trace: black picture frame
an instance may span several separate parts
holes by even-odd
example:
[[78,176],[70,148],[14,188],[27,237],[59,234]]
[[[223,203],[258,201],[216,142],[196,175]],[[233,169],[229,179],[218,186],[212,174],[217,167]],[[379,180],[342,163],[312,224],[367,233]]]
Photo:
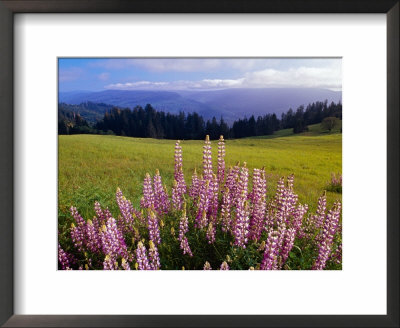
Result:
[[[205,326],[210,327],[391,327],[399,327],[399,152],[399,9],[399,0],[273,0],[269,1],[255,0],[204,0],[200,1],[176,0],[94,0],[90,1],[84,0],[33,0],[22,1],[16,0],[0,0],[0,183],[0,323],[6,327],[154,327],[162,326],[191,327]],[[19,132],[13,129],[13,18],[15,13],[385,13],[387,17],[387,315],[302,315],[280,316],[276,315],[234,316],[215,315],[211,316],[180,316],[176,315],[164,316],[147,316],[47,315],[14,315],[13,280],[13,212],[15,198],[13,186],[14,177],[13,146],[13,134]]]

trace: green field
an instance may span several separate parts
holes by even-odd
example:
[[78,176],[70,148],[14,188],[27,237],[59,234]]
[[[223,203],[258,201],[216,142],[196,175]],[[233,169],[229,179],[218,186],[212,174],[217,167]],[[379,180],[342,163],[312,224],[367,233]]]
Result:
[[[114,136],[86,135],[61,135],[59,139],[59,194],[59,224],[71,222],[68,210],[70,206],[76,206],[84,218],[91,218],[94,214],[93,205],[96,200],[111,209],[112,213],[118,213],[115,200],[115,191],[119,186],[126,197],[138,207],[142,192],[142,184],[146,171],[153,175],[157,168],[169,190],[172,185],[174,166],[174,140],[145,139]],[[322,132],[319,125],[313,125],[309,131],[302,134],[293,135],[291,130],[282,130],[271,136],[226,140],[226,161],[227,167],[236,163],[245,161],[250,169],[265,167],[270,197],[275,193],[276,183],[279,177],[295,173],[295,191],[299,196],[299,202],[308,204],[311,210],[315,211],[319,195],[328,187],[331,173],[342,173],[342,134],[336,130],[331,133]],[[183,153],[183,164],[186,181],[190,182],[193,169],[197,168],[201,173],[202,163],[202,151],[203,141],[185,141],[181,142]],[[328,206],[341,197],[340,193],[327,192]],[[216,168],[217,150],[217,141],[212,141],[213,151],[213,161]]]

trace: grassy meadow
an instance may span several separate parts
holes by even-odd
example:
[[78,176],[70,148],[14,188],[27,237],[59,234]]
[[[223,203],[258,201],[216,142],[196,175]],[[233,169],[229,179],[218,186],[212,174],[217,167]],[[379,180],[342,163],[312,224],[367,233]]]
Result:
[[[115,216],[118,212],[115,197],[116,188],[120,187],[125,196],[132,201],[133,205],[138,207],[142,192],[142,184],[146,171],[153,175],[156,169],[159,169],[164,183],[170,193],[173,180],[174,164],[174,140],[147,139],[99,135],[60,135],[58,144],[59,186],[58,198],[59,202],[59,224],[63,225],[72,222],[69,212],[70,206],[75,206],[84,218],[91,218],[94,214],[93,203],[98,200],[104,207],[108,207]],[[338,129],[329,133],[321,131],[320,124],[309,126],[309,131],[301,134],[294,135],[291,130],[282,130],[271,136],[226,140],[226,167],[246,161],[251,173],[253,168],[265,168],[268,186],[268,193],[270,197],[275,194],[277,181],[280,177],[295,173],[294,191],[299,195],[299,202],[308,204],[311,211],[315,212],[319,195],[329,186],[331,173],[342,172],[342,135]],[[185,140],[181,142],[183,153],[183,167],[186,180],[189,184],[194,167],[202,173],[202,153],[203,141]],[[327,192],[328,208],[337,200],[342,198],[340,193]],[[216,169],[217,153],[217,140],[212,140],[213,163]]]

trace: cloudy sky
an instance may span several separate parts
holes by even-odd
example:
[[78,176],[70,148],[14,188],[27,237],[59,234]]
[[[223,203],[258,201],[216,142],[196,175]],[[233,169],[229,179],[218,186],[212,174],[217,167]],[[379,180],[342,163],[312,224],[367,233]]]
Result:
[[342,78],[341,59],[337,58],[295,58],[273,58],[269,59],[247,58],[225,58],[177,59],[173,58],[131,59],[112,58],[102,59],[59,58],[59,92],[82,90],[92,91],[113,90],[205,90],[235,88],[292,87],[314,87],[340,91],[342,87],[341,82]]

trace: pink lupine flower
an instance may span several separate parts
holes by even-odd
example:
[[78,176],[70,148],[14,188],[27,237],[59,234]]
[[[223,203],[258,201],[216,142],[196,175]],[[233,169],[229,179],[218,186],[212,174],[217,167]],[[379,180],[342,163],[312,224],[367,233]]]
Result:
[[147,255],[146,247],[144,246],[142,242],[138,242],[138,245],[136,251],[136,260],[138,265],[138,269],[141,270],[151,270],[151,268]]
[[100,236],[102,244],[103,253],[110,256],[112,259],[118,256],[125,257],[123,258],[130,259],[131,257],[127,251],[127,247],[122,234],[118,228],[115,219],[111,217],[107,221],[106,225],[103,225],[102,230]]
[[177,181],[175,179],[173,183],[172,194],[172,205],[174,209],[178,211],[181,210],[183,203],[183,198],[182,194],[179,189],[179,185]]
[[158,219],[156,215],[153,211],[150,210],[149,212],[148,219],[148,225],[149,235],[149,239],[153,241],[155,245],[157,245],[161,243],[160,232]]
[[61,269],[64,270],[70,269],[71,265],[71,264],[68,257],[67,253],[61,248],[60,244],[58,244],[58,259],[61,266]]
[[225,185],[230,191],[231,195],[231,199],[234,200],[234,198],[237,192],[236,190],[238,187],[238,182],[240,170],[239,162],[232,169],[232,166],[229,170],[229,173],[226,179]]
[[106,221],[105,214],[104,214],[102,209],[100,203],[96,201],[94,205],[94,208],[98,222],[99,227],[101,227]]
[[245,248],[248,241],[249,229],[249,220],[248,201],[245,199],[247,198],[243,190],[241,198],[237,199],[236,216],[234,223],[233,233],[235,240],[234,244],[240,247]]
[[212,269],[210,264],[207,260],[204,265],[203,270],[212,270]]
[[107,254],[103,262],[103,270],[117,270],[118,268],[118,262],[117,264],[116,259],[109,254]]
[[195,168],[192,178],[192,182],[191,186],[189,190],[189,196],[194,200],[198,197],[199,193],[200,182],[198,177],[196,169]]
[[335,250],[334,250],[329,258],[329,260],[335,262],[333,263],[340,264],[342,261],[342,243],[340,243]]
[[178,140],[175,145],[175,162],[174,173],[174,177],[177,182],[178,186],[179,194],[182,195],[186,193],[186,184],[184,178],[183,172],[182,155],[182,148],[180,145],[180,141]]
[[125,233],[128,231],[132,231],[132,228],[134,224],[133,211],[133,207],[130,201],[125,198],[120,188],[117,188],[116,195],[116,200],[122,216],[123,226],[123,232]]
[[215,225],[217,221],[218,205],[219,205],[218,201],[219,189],[218,182],[217,178],[215,174],[213,174],[213,179],[210,181],[209,186],[209,194],[208,199],[209,197],[209,207],[208,212],[210,216],[211,220],[214,224]]
[[232,223],[231,214],[231,198],[230,193],[228,188],[226,187],[223,193],[221,209],[221,217],[222,231],[226,232],[231,230]]
[[323,226],[326,213],[326,206],[327,202],[326,195],[326,191],[324,191],[323,195],[321,195],[318,201],[318,204],[316,214],[312,217],[312,221],[317,229],[321,228]]
[[131,269],[128,262],[127,263],[126,259],[122,258],[121,263],[121,267],[125,270],[131,270]]
[[142,202],[141,206],[144,208],[150,208],[154,207],[155,203],[154,191],[153,190],[152,183],[150,175],[146,173],[143,184],[143,195]]
[[203,147],[203,172],[204,180],[206,180],[211,181],[213,172],[212,169],[212,160],[211,145],[209,137],[209,135],[206,135],[205,144]]
[[224,159],[225,155],[225,144],[223,136],[221,134],[218,144],[218,167],[217,171],[218,181],[221,186],[223,185],[225,176],[225,163]]
[[197,214],[195,223],[196,227],[201,229],[206,227],[208,224],[207,212],[209,207],[210,200],[209,199],[210,180],[205,180],[207,181],[202,181],[200,188],[199,201]]
[[295,230],[296,230],[296,234],[301,238],[302,238],[306,235],[305,234],[303,226],[303,221],[304,217],[308,210],[308,206],[306,203],[305,205],[299,204],[293,213],[293,217],[292,224]]
[[262,262],[261,263],[260,269],[263,270],[276,270],[278,269],[278,265],[279,245],[278,247],[279,239],[279,233],[275,231],[271,231],[268,236],[267,242],[266,243],[265,250]]
[[88,250],[95,253],[100,251],[101,249],[101,239],[99,235],[99,229],[96,229],[91,220],[87,221],[85,232],[86,230],[86,242]]
[[253,190],[251,194],[250,198],[253,204],[251,212],[250,229],[250,239],[258,241],[264,228],[265,220],[265,216],[266,204],[265,200],[266,196],[266,183],[264,171],[258,169],[254,169],[253,178]]
[[162,180],[158,168],[155,175],[153,179],[155,200],[155,210],[159,212],[160,213],[167,213],[170,207],[170,203],[168,197],[168,196],[162,184]]
[[207,239],[209,244],[211,244],[215,242],[216,228],[213,224],[214,223],[210,222],[207,229],[206,238]]
[[281,265],[283,265],[286,261],[290,252],[293,247],[296,235],[296,231],[295,228],[289,228],[285,230],[285,233],[282,247],[280,255],[281,255],[282,261]]
[[149,253],[148,251],[149,257],[149,264],[151,269],[154,270],[159,270],[161,266],[160,264],[160,260],[158,251],[157,247],[151,239],[149,242]]
[[230,270],[230,268],[226,261],[225,261],[221,264],[220,269],[221,270]]
[[313,270],[323,270],[325,267],[330,254],[332,249],[333,240],[338,227],[340,215],[341,208],[341,204],[337,201],[332,208],[328,213],[325,220],[322,233],[322,237],[319,244],[319,251],[318,256],[313,266]]
[[184,256],[186,254],[187,254],[191,257],[193,256],[192,252],[190,248],[188,240],[186,236],[184,236],[181,241],[180,243],[180,247],[183,251]]
[[70,232],[72,241],[73,241],[74,245],[80,253],[84,251],[84,241],[85,243],[84,231],[81,227],[77,226],[76,227],[74,223],[72,223]]

